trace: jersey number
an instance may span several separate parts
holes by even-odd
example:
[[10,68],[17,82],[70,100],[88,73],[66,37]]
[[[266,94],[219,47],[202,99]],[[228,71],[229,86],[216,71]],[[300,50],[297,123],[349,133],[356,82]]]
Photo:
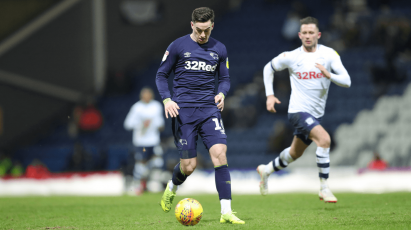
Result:
[[216,126],[215,129],[216,130],[222,130],[220,129],[224,130],[223,122],[221,118],[220,120],[221,124],[221,127],[218,119],[219,118],[213,118],[212,120],[214,121]]
[[206,65],[206,63],[201,61],[187,61],[185,62],[186,64],[185,69],[200,70],[202,70],[214,72],[217,66],[217,64],[213,66],[209,65]]

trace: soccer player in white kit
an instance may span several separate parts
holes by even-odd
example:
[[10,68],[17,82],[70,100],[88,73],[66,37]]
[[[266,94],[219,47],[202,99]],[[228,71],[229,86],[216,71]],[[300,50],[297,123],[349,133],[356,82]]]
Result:
[[[302,46],[292,51],[282,53],[270,61],[264,68],[264,81],[267,99],[266,105],[269,112],[276,112],[274,105],[281,103],[274,95],[273,87],[274,71],[280,71],[287,68],[290,75],[292,91],[289,104],[288,115],[289,120],[295,128],[293,140],[290,147],[283,150],[277,158],[266,165],[262,164],[257,167],[257,171],[260,175],[261,179],[260,186],[260,191],[262,195],[266,195],[268,191],[267,180],[271,173],[285,168],[292,162],[298,159],[313,140],[317,146],[316,155],[321,186],[319,194],[320,199],[330,203],[336,203],[337,199],[330,190],[328,186],[327,181],[329,175],[330,163],[329,153],[330,149],[330,137],[326,130],[319,124],[324,113],[329,87],[332,82],[339,86],[348,88],[351,84],[350,76],[342,64],[341,60],[337,52],[331,48],[318,44],[318,40],[321,36],[318,25],[318,20],[312,17],[307,17],[300,21],[300,28],[299,37],[302,42]],[[332,69],[336,74],[330,73]]]
[[160,131],[162,131],[164,127],[163,107],[161,103],[153,99],[154,98],[154,94],[151,88],[145,87],[140,91],[140,101],[136,102],[131,108],[124,122],[124,129],[133,131],[133,144],[135,148],[134,156],[135,160],[135,165],[133,171],[133,180],[134,188],[132,189],[126,188],[129,195],[133,194],[140,195],[144,192],[144,187],[141,182],[144,176],[148,171],[147,163],[153,156],[162,156],[162,150],[160,144]]

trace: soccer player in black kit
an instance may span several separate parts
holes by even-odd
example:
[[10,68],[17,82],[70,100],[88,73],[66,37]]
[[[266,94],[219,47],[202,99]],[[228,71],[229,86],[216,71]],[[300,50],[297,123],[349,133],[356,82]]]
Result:
[[[169,212],[178,187],[192,174],[196,167],[197,159],[196,142],[200,134],[204,144],[209,151],[215,170],[215,179],[221,205],[221,223],[245,224],[245,222],[239,219],[231,209],[231,182],[226,155],[227,147],[226,136],[220,112],[224,109],[224,99],[230,87],[229,70],[229,65],[226,48],[222,43],[210,37],[212,31],[214,27],[214,11],[206,6],[194,10],[192,14],[191,28],[193,29],[192,33],[179,38],[170,44],[165,53],[156,76],[156,84],[164,103],[166,117],[170,116],[172,120],[175,143],[179,151],[180,161],[174,168],[172,179],[168,183],[161,200],[161,206],[164,212]],[[172,97],[168,87],[168,76],[174,70],[173,93]],[[217,93],[215,91],[215,76],[218,72],[219,76]]]

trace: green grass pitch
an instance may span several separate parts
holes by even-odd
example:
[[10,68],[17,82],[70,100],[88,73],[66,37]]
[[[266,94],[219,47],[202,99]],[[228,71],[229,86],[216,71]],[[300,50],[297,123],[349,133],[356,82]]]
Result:
[[[0,198],[0,229],[140,229],[185,229],[189,228],[202,229],[397,229],[411,229],[411,193],[389,193],[387,194],[336,194],[339,200],[337,204],[326,204],[318,199],[315,194],[278,194],[265,196],[253,195],[234,195],[232,208],[237,212],[238,217],[246,221],[246,225],[219,224],[220,206],[217,195],[194,195],[189,197],[196,199],[202,204],[204,211],[203,219],[197,226],[187,227],[180,225],[175,218],[173,210],[164,214],[159,205],[161,194],[145,194],[139,197],[6,197]],[[185,197],[177,196],[173,205]]]

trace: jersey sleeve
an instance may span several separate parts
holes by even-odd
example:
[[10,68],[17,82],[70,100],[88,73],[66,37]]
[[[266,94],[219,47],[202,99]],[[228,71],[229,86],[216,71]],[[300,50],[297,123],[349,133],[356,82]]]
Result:
[[272,59],[271,63],[271,67],[276,71],[280,71],[285,69],[289,67],[290,66],[291,54],[290,52],[284,52],[282,53],[273,59]]
[[168,80],[167,80],[177,61],[178,57],[178,48],[176,42],[174,42],[169,45],[164,55],[161,63],[156,75],[156,82],[157,88],[163,100],[167,98],[171,98],[171,94],[168,87]]
[[273,95],[274,95],[273,83],[274,79],[274,70],[272,67],[271,62],[267,63],[263,70],[263,74],[264,84],[266,92],[266,96]]
[[229,62],[226,48],[227,47],[223,46],[220,57],[219,62],[219,81],[218,92],[216,93],[222,93],[226,96],[230,88],[230,84],[229,67]]
[[332,50],[330,54],[331,63],[331,67],[332,69],[336,74],[331,73],[331,77],[330,80],[339,86],[343,87],[347,87],[347,88],[351,86],[351,80],[349,75],[347,71],[343,65],[340,57],[336,51]]
[[132,130],[139,126],[140,120],[139,116],[139,112],[138,105],[136,104],[134,104],[131,108],[124,122],[124,128],[127,130]]

